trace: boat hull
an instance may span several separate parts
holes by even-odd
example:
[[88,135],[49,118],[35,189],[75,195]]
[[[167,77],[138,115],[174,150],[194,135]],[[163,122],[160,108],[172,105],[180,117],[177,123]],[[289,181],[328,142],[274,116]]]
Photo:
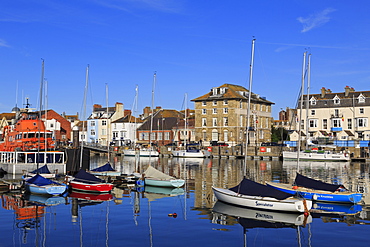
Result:
[[26,182],[25,185],[25,190],[33,194],[50,195],[58,195],[62,194],[67,190],[67,186],[63,184],[59,185],[53,185],[55,184],[39,186],[32,184]]
[[205,156],[206,155],[202,152],[204,151],[194,152],[189,152],[185,150],[176,150],[172,151],[173,158],[174,157],[191,158],[204,158]]
[[159,152],[155,150],[123,150],[124,156],[136,156],[136,155],[144,157],[159,157]]
[[[308,153],[304,152],[300,152],[299,154],[299,158],[300,160],[315,161],[350,161],[350,156],[344,153],[327,153],[329,152],[322,153],[312,152]],[[297,160],[298,158],[298,153],[296,152],[287,151],[283,151],[283,159],[286,160]]]
[[312,205],[312,201],[308,200],[299,199],[293,198],[289,198],[284,200],[280,200],[273,198],[269,197],[251,196],[238,194],[233,191],[226,189],[212,187],[215,197],[220,201],[231,204],[239,206],[255,208],[265,210],[281,211],[292,212],[298,212],[303,213],[311,209]]
[[110,192],[113,188],[113,184],[107,183],[97,183],[95,184],[78,182],[73,180],[69,182],[70,187],[74,190],[83,191],[93,193],[105,193]]
[[144,180],[145,185],[161,187],[172,187],[177,188],[181,187],[185,184],[185,180],[180,179],[176,179],[162,180],[150,178],[145,178],[145,182]]
[[350,203],[354,204],[359,203],[362,199],[362,194],[360,193],[342,192],[339,191],[333,192],[316,190],[304,188],[293,189],[290,185],[270,182],[265,183],[269,186],[282,191],[290,194],[295,195],[299,193],[302,197],[309,200],[327,202],[346,203]]

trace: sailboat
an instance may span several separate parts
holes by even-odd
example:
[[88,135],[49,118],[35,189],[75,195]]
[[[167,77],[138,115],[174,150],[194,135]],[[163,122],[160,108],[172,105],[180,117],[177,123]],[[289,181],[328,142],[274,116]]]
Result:
[[181,187],[185,184],[185,180],[181,179],[178,179],[172,176],[170,176],[156,169],[150,165],[149,166],[145,172],[144,171],[144,176],[145,180],[144,181],[145,185],[153,186],[166,187],[172,187],[177,188]]
[[[40,148],[39,144],[36,160],[37,158],[37,164],[36,175],[31,177],[27,176],[22,176],[24,182],[25,190],[30,193],[36,194],[53,195],[60,195],[64,193],[67,189],[67,185],[56,182],[42,176],[38,172],[39,166]],[[42,96],[44,77],[44,60],[42,60],[42,71],[41,75],[40,96],[40,102],[39,117],[40,121],[39,124],[43,124],[41,120],[42,102]],[[41,134],[40,132],[40,128],[38,128],[38,141],[40,144],[40,138]]]
[[188,127],[187,100],[187,94],[185,94],[185,111],[184,122],[185,128],[184,145],[184,149],[174,150],[172,151],[172,155],[173,157],[192,158],[203,158],[206,156],[204,152],[204,151],[199,148],[199,144],[188,144],[187,140],[189,135],[188,134]]
[[[302,74],[302,81],[300,97],[300,113],[298,127],[298,140],[297,151],[283,151],[282,155],[284,160],[295,160],[318,161],[344,161],[342,162],[350,161],[350,154],[324,150],[318,150],[317,145],[315,148],[309,149],[308,146],[313,144],[309,137],[307,138],[306,143],[306,149],[302,151],[300,143],[301,143],[301,136],[302,132],[301,127],[303,108],[303,100],[304,86],[306,67],[306,57],[307,52],[304,53],[303,69]],[[307,81],[308,87],[307,85],[306,106],[306,136],[308,137],[308,122],[309,100],[310,76],[310,60],[311,54],[308,55],[307,70]]]
[[[269,182],[268,181],[267,185],[273,188],[278,189],[287,193],[294,195],[299,195],[307,199],[317,201],[333,202],[344,203],[359,203],[362,199],[362,193],[354,193],[349,191],[342,185],[336,185],[327,183],[307,177],[302,175],[297,172],[297,174],[293,185]],[[306,156],[309,154],[300,151],[300,134],[299,136],[298,147],[298,151],[294,153],[294,157],[297,161],[297,166],[299,171],[300,160],[307,160],[309,157],[314,160],[319,160],[316,158],[318,154],[312,154],[311,156]],[[300,106],[302,111],[303,94],[305,77],[306,60],[306,56],[307,52],[304,53],[302,76],[301,97],[301,102]],[[327,157],[325,153],[320,154],[323,161],[332,161],[333,157],[337,157],[333,155]],[[341,157],[345,160],[346,157],[342,153],[340,157],[338,153],[337,161],[342,161]],[[310,59],[308,59],[308,75],[310,75]]]
[[[107,182],[101,179],[90,173],[89,173],[82,169],[80,169],[77,174],[73,177],[69,177],[68,180],[69,186],[70,186],[72,190],[76,190],[89,192],[102,193],[110,192],[113,188],[113,184]],[[84,113],[86,110],[86,99],[88,84],[89,70],[89,66],[87,66],[86,73],[86,80],[84,98]],[[80,167],[82,167],[82,163],[83,159],[82,160],[83,150],[83,143],[82,141],[81,148]],[[85,114],[83,114],[84,116],[85,118]]]
[[[228,189],[212,187],[215,197],[220,201],[239,206],[249,207],[266,210],[284,211],[308,213],[312,206],[312,201],[300,198],[296,198],[289,194],[278,190],[263,184],[255,182],[244,177],[242,181],[236,186]],[[248,143],[248,137],[250,110],[251,101],[252,81],[255,38],[252,41],[252,47],[250,71],[249,90],[247,114],[246,143]],[[244,165],[246,168],[247,145],[246,145]]]

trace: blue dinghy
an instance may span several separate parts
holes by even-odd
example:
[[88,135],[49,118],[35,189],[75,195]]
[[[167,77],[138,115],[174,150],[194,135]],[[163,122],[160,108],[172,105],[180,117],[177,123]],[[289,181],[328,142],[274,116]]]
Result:
[[349,191],[342,185],[331,184],[316,180],[302,175],[297,173],[295,181],[293,185],[270,182],[266,182],[267,185],[277,189],[293,195],[298,194],[304,198],[310,200],[327,202],[346,203],[351,203],[355,204],[361,202],[363,194]]
[[46,178],[38,174],[30,178],[26,178],[24,179],[25,183],[25,187],[26,191],[31,193],[33,194],[54,195],[59,195],[64,193],[67,189],[67,185],[56,182]]

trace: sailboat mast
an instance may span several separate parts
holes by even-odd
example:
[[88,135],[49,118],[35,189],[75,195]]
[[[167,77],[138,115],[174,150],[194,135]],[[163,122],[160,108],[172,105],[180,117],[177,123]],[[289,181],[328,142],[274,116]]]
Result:
[[246,169],[247,155],[249,138],[250,118],[250,109],[252,90],[253,73],[254,57],[254,52],[255,40],[257,39],[253,39],[252,42],[250,68],[249,84],[248,101],[247,109],[246,128],[246,140],[245,147],[244,164],[245,162],[244,169],[244,176],[246,173]]
[[298,138],[297,157],[297,168],[299,172],[299,159],[301,147],[301,125],[302,119],[303,103],[304,85],[305,76],[306,58],[307,52],[304,52],[303,57],[302,76],[301,80],[301,84],[300,103],[300,111],[298,127],[298,131],[299,133]]
[[[82,133],[84,133],[85,126],[86,110],[86,101],[88,89],[88,85],[89,69],[89,65],[87,65],[86,71],[85,88],[84,94],[83,105],[82,125]],[[81,143],[80,160],[80,168],[82,168],[83,156],[83,151],[84,141],[82,138]],[[85,136],[84,134],[83,136]]]
[[37,155],[37,159],[36,157],[37,163],[37,169],[39,168],[40,150],[40,130],[41,126],[40,125],[42,121],[41,117],[42,115],[42,104],[43,90],[44,72],[44,59],[42,59],[42,69],[41,73],[40,88],[39,110],[38,133],[38,140]]
[[308,120],[309,110],[309,105],[310,87],[310,64],[311,54],[308,54],[307,71],[307,90],[306,107],[306,149],[308,149],[308,145],[309,131],[309,124]]
[[108,164],[110,161],[110,125],[108,121],[109,119],[109,109],[108,92],[108,84],[106,84],[106,98],[107,114],[106,120],[107,122],[107,146],[108,160]]
[[154,106],[154,94],[156,83],[156,72],[154,72],[153,80],[152,93],[152,101],[151,103],[152,107],[151,120],[150,125],[149,142],[150,147],[149,152],[149,154],[151,154],[152,146],[152,140],[151,140],[153,128]]
[[184,146],[186,149],[188,135],[188,131],[187,116],[187,93],[185,93],[185,115],[184,119],[185,123],[184,121],[185,127],[185,131]]

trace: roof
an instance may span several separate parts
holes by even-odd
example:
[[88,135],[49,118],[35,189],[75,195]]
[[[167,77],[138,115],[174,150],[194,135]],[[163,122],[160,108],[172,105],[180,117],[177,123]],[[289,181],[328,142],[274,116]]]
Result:
[[[153,118],[153,123],[152,130],[158,130],[156,129],[165,130],[170,130],[174,127],[179,123],[180,119],[184,118],[183,114],[176,110],[170,110],[162,109],[154,113]],[[151,115],[144,119],[144,123],[138,129],[138,131],[149,130],[151,129],[150,124],[151,126]]]
[[144,121],[139,118],[137,118],[131,115],[127,115],[123,117],[115,120],[111,122],[114,123],[141,123]]
[[[248,100],[249,90],[243,87],[238,85],[228,84],[223,84],[223,85],[212,89],[210,92],[204,95],[197,98],[190,100],[193,101],[209,101],[213,100],[230,99],[235,99]],[[259,95],[252,92],[252,96],[251,100],[255,102],[257,102],[269,104],[275,104],[272,102],[265,99],[267,98],[261,97]],[[215,95],[214,93],[214,89],[216,89],[217,93]],[[220,89],[225,89],[225,91],[224,92]]]

